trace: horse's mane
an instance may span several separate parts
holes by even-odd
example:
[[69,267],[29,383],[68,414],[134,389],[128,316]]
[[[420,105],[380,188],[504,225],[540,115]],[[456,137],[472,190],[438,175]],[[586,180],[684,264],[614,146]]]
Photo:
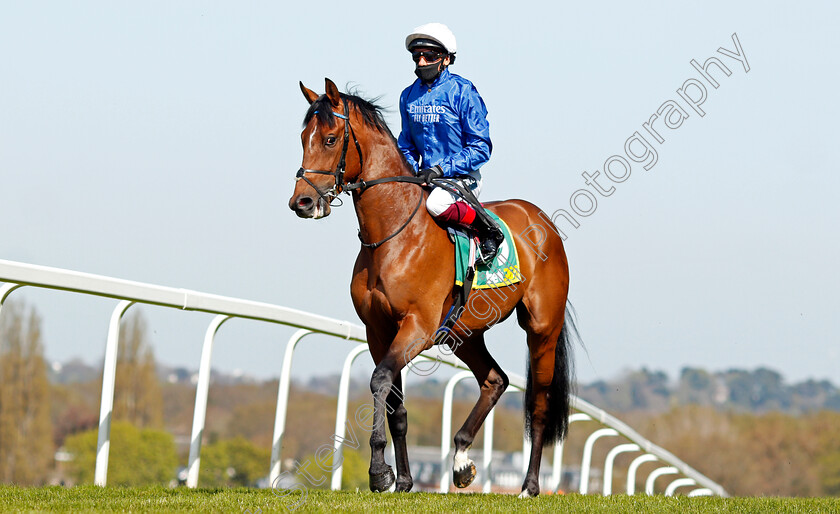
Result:
[[[355,108],[360,113],[365,125],[387,135],[395,148],[398,142],[387,125],[382,114],[384,108],[376,104],[381,97],[377,97],[370,100],[364,99],[353,92],[348,93],[340,93],[342,99],[346,100],[349,110]],[[317,116],[318,123],[323,123],[331,127],[335,126],[336,120],[331,102],[326,95],[321,95],[316,101],[311,104],[304,117],[303,123],[305,127],[313,117]],[[405,156],[401,151],[397,151],[404,169],[402,174],[413,175],[414,171],[407,161]],[[339,110],[343,112],[343,105]]]
[[[341,98],[346,100],[349,106],[359,111],[365,124],[381,132],[384,132],[394,137],[384,120],[382,113],[383,108],[375,103],[380,99],[378,97],[371,100],[367,100],[355,94],[349,93],[341,93]],[[316,101],[311,104],[305,115],[303,123],[304,126],[309,123],[313,116],[317,116],[319,123],[324,123],[331,127],[335,125],[335,118],[330,100],[325,95],[321,95]]]

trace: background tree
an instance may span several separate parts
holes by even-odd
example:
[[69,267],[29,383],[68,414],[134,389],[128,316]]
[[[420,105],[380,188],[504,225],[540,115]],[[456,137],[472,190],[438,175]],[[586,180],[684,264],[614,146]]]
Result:
[[140,428],[148,427],[155,428],[162,427],[163,402],[160,384],[157,376],[154,354],[147,337],[147,324],[141,313],[136,312],[121,323],[120,342],[116,372],[114,407],[114,419],[125,420]]
[[54,451],[50,413],[50,400],[46,366],[44,359],[40,325],[41,321],[33,307],[26,316],[23,304],[8,302],[4,308],[0,322],[0,481],[22,484],[44,484],[52,467]]
[[712,405],[714,400],[715,384],[715,377],[707,371],[698,368],[684,367],[681,371],[676,393],[677,395],[677,403],[681,405]]
[[271,453],[270,449],[258,447],[243,437],[237,437],[232,439],[220,441],[209,444],[202,448],[199,479],[201,487],[246,486],[254,486],[259,479],[267,476]]
[[[167,484],[175,477],[178,463],[174,441],[172,435],[164,431],[152,429],[140,429],[125,421],[113,421],[111,428],[111,447],[109,455],[108,485],[137,486],[157,484]],[[98,430],[94,429],[69,436],[65,442],[65,447],[73,456],[73,460],[68,463],[68,472],[77,484],[92,483],[94,476]]]
[[343,450],[342,473],[342,489],[353,490],[367,491],[369,479],[368,473],[369,465],[369,448],[363,445],[359,448],[367,451],[362,451],[347,449]]

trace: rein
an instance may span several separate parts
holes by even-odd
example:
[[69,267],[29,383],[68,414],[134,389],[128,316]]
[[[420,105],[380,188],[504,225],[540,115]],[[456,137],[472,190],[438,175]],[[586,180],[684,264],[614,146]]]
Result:
[[[413,183],[419,185],[424,183],[422,178],[414,176],[398,176],[381,178],[368,181],[361,180],[351,183],[344,182],[344,176],[346,169],[346,158],[349,145],[349,138],[351,134],[360,160],[360,171],[363,167],[363,158],[360,145],[350,124],[348,104],[346,98],[343,98],[344,114],[333,112],[333,115],[345,121],[342,151],[338,165],[334,171],[307,169],[301,166],[296,174],[296,178],[302,179],[318,193],[319,197],[324,200],[331,206],[339,207],[344,204],[339,195],[343,192],[347,194],[357,190],[361,195],[367,188],[384,183],[395,182]],[[411,214],[404,224],[397,229],[394,233],[375,243],[365,243],[359,229],[358,236],[362,246],[374,249],[396,236],[406,228],[418,211],[423,201],[423,195],[421,194],[418,202]],[[306,177],[307,173],[330,175],[334,176],[335,182],[330,189],[323,191]],[[333,200],[338,200],[338,204],[333,204]]]

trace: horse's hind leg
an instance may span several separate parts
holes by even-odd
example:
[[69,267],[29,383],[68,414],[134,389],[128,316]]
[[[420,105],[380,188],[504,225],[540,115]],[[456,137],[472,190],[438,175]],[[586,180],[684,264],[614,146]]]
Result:
[[476,475],[475,463],[468,457],[468,452],[480,427],[507,387],[509,382],[508,378],[496,362],[488,352],[482,334],[456,347],[455,354],[468,366],[475,376],[480,388],[480,397],[461,428],[454,437],[455,451],[453,466],[453,482],[457,487],[462,488],[466,487],[472,483]]
[[526,391],[526,426],[526,430],[530,430],[531,449],[528,469],[522,487],[521,497],[537,496],[539,492],[539,473],[543,448],[546,441],[545,435],[546,429],[551,423],[550,416],[549,396],[552,392],[551,387],[554,376],[556,334],[554,338],[528,333],[529,361],[529,368],[528,387]]
[[539,313],[532,309],[526,311],[524,305],[519,305],[519,323],[528,333],[527,341],[529,350],[529,372],[526,390],[526,426],[530,425],[531,452],[529,465],[520,497],[536,496],[539,492],[539,471],[544,444],[550,444],[563,439],[568,425],[569,397],[571,386],[571,352],[569,334],[564,325],[564,313],[551,311]]
[[407,413],[404,403],[401,374],[397,372],[392,386],[392,390],[387,399],[387,416],[389,429],[394,446],[397,472],[395,492],[407,492],[411,490],[413,483],[410,471],[406,442],[407,424]]

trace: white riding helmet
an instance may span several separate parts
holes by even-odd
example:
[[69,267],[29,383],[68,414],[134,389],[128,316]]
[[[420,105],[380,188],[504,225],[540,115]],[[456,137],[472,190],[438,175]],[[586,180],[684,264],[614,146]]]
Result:
[[410,51],[417,46],[425,46],[432,42],[444,48],[448,53],[454,56],[457,49],[455,36],[447,26],[441,23],[429,23],[420,26],[414,29],[411,34],[406,37],[405,43],[406,49]]

